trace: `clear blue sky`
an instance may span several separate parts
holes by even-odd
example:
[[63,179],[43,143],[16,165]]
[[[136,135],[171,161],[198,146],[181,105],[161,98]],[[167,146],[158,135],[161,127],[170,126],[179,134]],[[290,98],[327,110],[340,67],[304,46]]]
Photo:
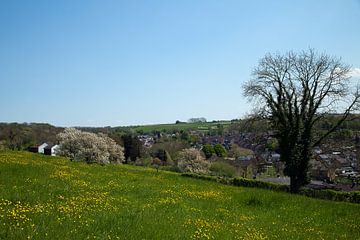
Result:
[[113,126],[173,122],[194,117],[203,117],[214,120],[238,118],[251,111],[251,105],[242,97],[241,86],[250,76],[259,59],[267,53],[282,52],[312,48],[338,56],[355,68],[360,69],[360,0],[254,1],[199,0],[129,1],[53,1],[1,0],[0,8],[0,122],[46,122],[60,126]]

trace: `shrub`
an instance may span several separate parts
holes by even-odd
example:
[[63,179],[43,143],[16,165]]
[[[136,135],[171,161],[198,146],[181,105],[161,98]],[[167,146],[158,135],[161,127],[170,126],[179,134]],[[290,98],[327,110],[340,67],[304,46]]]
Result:
[[236,173],[236,168],[228,163],[220,161],[218,161],[213,163],[212,162],[210,169],[211,173],[214,175],[222,176],[227,177],[234,177]]
[[318,198],[322,199],[338,201],[343,201],[355,203],[360,203],[360,191],[346,192],[337,191],[329,189],[324,190],[312,189],[308,188],[305,188],[301,189],[300,194],[303,195],[310,197]]
[[226,157],[227,155],[227,153],[224,147],[220,144],[215,144],[214,146],[214,150],[217,156],[220,157]]
[[178,156],[178,166],[181,172],[185,172],[198,173],[205,174],[209,172],[210,163],[205,160],[202,156],[199,150],[193,149],[195,148],[191,148],[189,149],[185,149],[180,152]]
[[[182,176],[200,179],[204,180],[211,181],[219,182],[224,184],[237,186],[248,187],[253,187],[272,190],[275,191],[285,192],[289,192],[289,186],[280,184],[259,181],[250,179],[242,178],[234,178],[218,177],[206,175],[202,175],[191,173],[182,173]],[[356,203],[360,203],[360,191],[346,192],[337,191],[328,189],[326,190],[320,190],[308,188],[302,188],[299,194],[304,195],[310,197],[328,200],[349,202]],[[256,199],[251,199],[251,197],[247,203],[249,205],[255,205]]]
[[274,183],[267,182],[255,180],[243,178],[234,178],[232,182],[235,186],[254,187],[259,188],[272,190],[277,191],[283,191],[287,192],[289,188],[288,187],[287,185],[283,185]]
[[207,159],[211,158],[213,155],[214,153],[215,155],[215,151],[212,145],[208,144],[204,144],[202,148],[202,150],[206,158]]

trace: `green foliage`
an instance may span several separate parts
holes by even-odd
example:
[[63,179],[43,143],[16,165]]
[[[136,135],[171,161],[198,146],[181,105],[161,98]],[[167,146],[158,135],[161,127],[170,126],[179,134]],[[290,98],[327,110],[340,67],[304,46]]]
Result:
[[282,191],[286,192],[289,190],[288,186],[284,185],[267,182],[250,179],[244,178],[234,178],[232,182],[233,185],[238,186],[249,187],[253,187],[271,190],[276,191]]
[[360,203],[360,191],[346,192],[336,191],[328,189],[324,190],[318,190],[314,189],[304,188],[305,189],[301,189],[300,194],[315,198],[330,200],[339,201],[351,202],[356,203]]
[[41,123],[25,123],[21,124],[17,123],[0,123],[0,142],[2,142],[2,147],[7,148],[13,150],[25,150],[29,147],[33,145],[38,144],[45,142],[50,143],[56,143],[57,139],[56,140],[56,135],[64,129],[62,128],[53,126],[49,124]]
[[[225,179],[212,176],[201,175],[192,173],[183,173],[182,176],[200,179],[218,182],[230,185],[245,187],[248,187],[264,189],[275,191],[284,192],[289,192],[289,186],[285,185],[267,182],[256,180],[244,178],[227,178]],[[346,192],[336,191],[327,189],[325,190],[321,190],[306,188],[302,188],[298,194],[303,195],[314,198],[337,201],[341,201],[355,203],[360,203],[360,191]]]
[[219,176],[230,177],[234,177],[236,173],[236,168],[228,163],[220,161],[216,161],[216,162],[211,163],[211,167],[210,168],[211,174]]
[[227,152],[225,148],[220,144],[215,144],[213,148],[214,148],[215,154],[219,157],[225,157],[227,156]]
[[320,200],[281,192],[277,192],[254,188],[235,187],[217,183],[216,181],[226,183],[227,178],[200,176],[211,180],[206,182],[202,180],[182,177],[178,173],[161,171],[157,172],[154,169],[127,165],[90,165],[61,158],[23,152],[0,152],[0,239],[14,240],[21,239],[145,239],[300,239],[360,239],[358,224],[360,217],[360,205]]
[[166,165],[173,165],[174,163],[174,162],[171,156],[168,151],[165,150],[165,159]]
[[153,153],[161,149],[166,151],[170,156],[172,160],[173,160],[180,151],[186,148],[189,148],[190,146],[189,144],[183,141],[176,139],[161,139],[165,141],[157,142],[151,147],[150,151]]
[[207,159],[211,158],[215,152],[214,147],[210,144],[204,144],[202,148],[202,150],[206,158]]
[[166,166],[160,166],[159,170],[160,168],[160,170],[173,172],[180,173],[181,171],[177,165],[168,165]]
[[141,142],[137,137],[130,134],[125,134],[127,135],[122,136],[122,138],[124,146],[124,154],[126,163],[130,162],[129,161],[129,160],[134,162],[137,158],[141,158],[143,154],[143,146]]
[[171,156],[170,156],[169,152],[163,149],[156,149],[155,152],[152,153],[152,156],[161,160],[161,165],[173,165],[174,163]]
[[132,129],[136,131],[141,130],[142,130],[142,133],[146,134],[150,133],[154,131],[160,131],[164,132],[171,133],[175,131],[179,132],[180,131],[184,131],[195,130],[199,131],[206,132],[213,128],[216,129],[218,124],[222,125],[225,130],[231,123],[230,121],[208,122],[204,122],[186,123],[178,121],[177,123],[171,124],[167,124],[147,125],[141,126],[123,127],[121,128],[122,130],[127,129]]
[[276,138],[270,138],[272,139],[268,139],[266,147],[272,151],[274,151],[278,149],[279,147],[279,146],[278,142]]
[[341,129],[337,131],[335,131],[335,132],[331,134],[331,138],[337,141],[344,141],[344,140],[353,138],[354,134],[354,132],[352,130],[348,129]]
[[252,155],[255,153],[250,149],[242,148],[240,147],[236,144],[232,144],[230,149],[228,153],[228,156],[231,157],[237,158],[241,156],[247,156]]
[[142,157],[144,158],[140,158],[136,159],[135,164],[135,165],[140,166],[151,166],[152,160],[154,158],[150,157]]

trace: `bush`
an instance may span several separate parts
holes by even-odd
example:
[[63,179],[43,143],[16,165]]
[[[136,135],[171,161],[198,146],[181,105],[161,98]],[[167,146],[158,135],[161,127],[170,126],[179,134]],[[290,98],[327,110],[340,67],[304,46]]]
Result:
[[227,153],[224,147],[220,144],[215,144],[214,147],[213,146],[215,152],[218,157],[226,157],[227,155]]
[[180,152],[178,158],[178,166],[181,172],[185,172],[198,173],[205,174],[209,172],[210,163],[206,161],[199,151],[193,148],[189,148],[191,149],[185,149]]
[[282,191],[287,192],[289,189],[290,188],[286,185],[277,184],[273,183],[255,180],[243,178],[234,178],[232,182],[234,186],[253,187],[272,190],[277,191]]
[[303,188],[300,192],[301,195],[304,195],[310,197],[323,199],[327,200],[342,201],[356,203],[360,203],[360,191],[346,192],[337,191],[328,189],[324,190],[313,189],[307,188]]
[[204,144],[202,148],[202,150],[206,158],[207,159],[211,158],[215,153],[215,151],[212,145],[208,144]]
[[235,167],[225,162],[218,161],[211,164],[210,170],[213,175],[228,177],[234,177],[236,173],[236,171]]

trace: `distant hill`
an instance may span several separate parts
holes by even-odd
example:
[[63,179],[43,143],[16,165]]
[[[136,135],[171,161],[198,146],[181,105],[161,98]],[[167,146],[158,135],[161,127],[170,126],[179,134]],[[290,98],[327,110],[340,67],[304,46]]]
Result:
[[201,122],[185,123],[183,122],[171,124],[159,124],[151,125],[133,126],[127,127],[137,132],[148,133],[157,131],[162,132],[166,132],[191,130],[206,131],[217,129],[218,129],[219,126],[226,126],[231,124],[231,121],[215,121],[211,122]]

